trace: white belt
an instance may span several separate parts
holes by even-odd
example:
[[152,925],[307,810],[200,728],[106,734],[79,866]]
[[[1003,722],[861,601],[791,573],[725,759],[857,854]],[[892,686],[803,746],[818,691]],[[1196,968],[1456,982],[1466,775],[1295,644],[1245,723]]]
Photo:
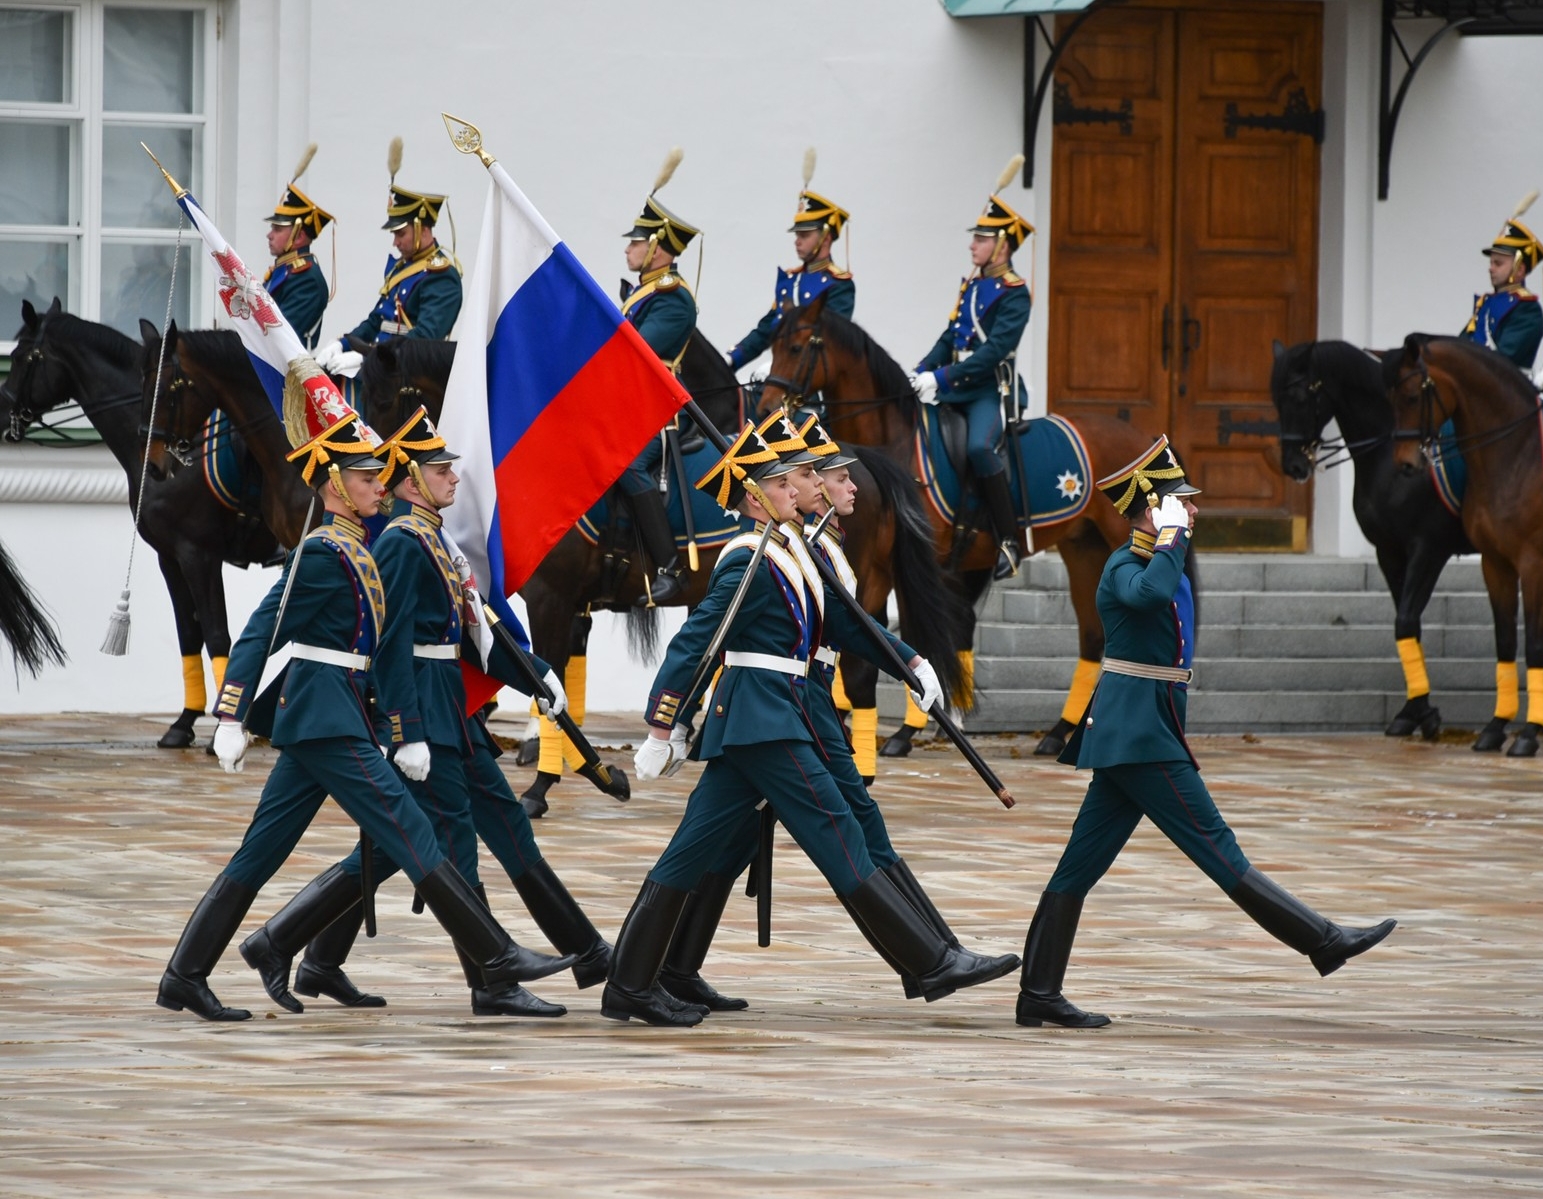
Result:
[[400,322],[389,320],[383,320],[379,328],[380,332],[392,335],[399,335],[407,333],[410,327]]
[[834,648],[822,645],[816,649],[813,655],[813,659],[828,666],[835,667],[837,663],[837,652]]
[[1102,668],[1111,673],[1175,683],[1187,683],[1192,680],[1194,673],[1193,669],[1189,669],[1146,664],[1111,658],[1104,658]]
[[735,667],[765,669],[800,677],[807,676],[807,662],[803,660],[760,653],[740,651],[726,651],[723,656],[726,667]]
[[456,644],[414,645],[412,650],[414,658],[457,660],[460,656],[460,645]]
[[362,671],[369,670],[370,657],[366,655],[296,642],[291,644],[292,658],[307,660]]

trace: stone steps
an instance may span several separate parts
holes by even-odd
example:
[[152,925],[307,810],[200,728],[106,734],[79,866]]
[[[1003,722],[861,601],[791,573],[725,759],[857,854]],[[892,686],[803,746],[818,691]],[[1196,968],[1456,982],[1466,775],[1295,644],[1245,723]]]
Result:
[[[1199,559],[1201,621],[1188,727],[1195,732],[1381,731],[1406,700],[1393,634],[1394,605],[1374,560],[1205,553]],[[1058,719],[1078,649],[1076,627],[1061,561],[1052,553],[1030,559],[1016,580],[993,588],[979,605],[976,647],[977,709],[966,724],[975,731],[1022,731],[1048,728]],[[1434,699],[1447,726],[1476,728],[1489,720],[1494,704],[1494,641],[1492,617],[1477,557],[1450,561],[1422,618],[1422,633]],[[879,703],[887,719],[898,716],[904,705],[898,687],[884,686]]]

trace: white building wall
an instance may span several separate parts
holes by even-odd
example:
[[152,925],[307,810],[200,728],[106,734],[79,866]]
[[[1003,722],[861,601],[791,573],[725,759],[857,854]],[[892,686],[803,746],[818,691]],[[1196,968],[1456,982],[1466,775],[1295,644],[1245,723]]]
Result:
[[[399,182],[413,189],[450,192],[463,262],[473,258],[487,182],[477,163],[453,151],[438,115],[442,108],[480,124],[493,151],[608,291],[622,272],[622,240],[668,147],[683,145],[686,159],[662,199],[705,230],[700,327],[722,349],[746,332],[768,305],[775,265],[791,261],[789,225],[805,146],[821,152],[814,186],[854,211],[848,243],[859,285],[858,319],[908,366],[940,332],[968,258],[966,230],[1005,160],[1022,145],[1022,19],[950,20],[935,0],[792,0],[760,6],[693,0],[652,7],[622,0],[549,3],[446,0],[429,11],[406,0],[230,0],[221,13],[219,171],[213,203],[225,232],[253,265],[262,260],[263,220],[308,139],[321,146],[303,187],[339,217],[338,288],[323,334],[341,336],[369,310],[390,241],[383,232],[386,142],[399,133],[407,144]],[[1391,198],[1376,201],[1378,0],[1327,0],[1319,335],[1386,347],[1411,330],[1457,330],[1486,279],[1479,253],[1522,193],[1543,183],[1543,131],[1529,99],[1543,92],[1543,39],[1449,39],[1426,63],[1406,103],[1394,152]],[[0,503],[0,532],[61,616],[75,661],[42,683],[0,684],[0,712],[68,707],[176,711],[179,677],[167,605],[145,546],[138,552],[132,656],[112,663],[95,654],[126,558],[126,515],[103,507],[35,510]],[[1316,483],[1314,550],[1352,556],[1368,552],[1349,510],[1349,475],[1336,471]],[[640,708],[649,670],[635,664],[592,674],[592,708]],[[1050,104],[1042,116],[1035,191],[1012,193],[1025,216],[1049,229]],[[1046,315],[1036,311],[1025,346],[1037,406],[1044,407]],[[272,573],[233,571],[232,622],[239,625]],[[592,654],[622,663],[624,640],[598,628]],[[43,452],[0,448],[0,471]],[[1047,295],[1047,254],[1037,255],[1036,293]],[[691,250],[683,269],[694,280],[698,251]],[[60,544],[81,561],[61,567]],[[328,238],[319,250],[331,278]]]

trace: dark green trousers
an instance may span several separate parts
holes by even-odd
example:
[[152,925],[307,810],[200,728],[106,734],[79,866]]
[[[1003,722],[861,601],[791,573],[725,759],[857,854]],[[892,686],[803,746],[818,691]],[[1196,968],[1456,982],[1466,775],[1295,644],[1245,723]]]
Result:
[[1229,895],[1250,867],[1232,831],[1214,804],[1195,767],[1187,761],[1120,765],[1096,769],[1059,863],[1046,887],[1047,891],[1084,897],[1107,871],[1145,815],[1204,872]]
[[[402,780],[408,792],[431,826],[438,845],[469,884],[475,887],[480,883],[477,867],[477,837],[472,818],[465,759],[459,751],[448,747],[430,745],[431,765],[428,778],[422,781]],[[373,870],[377,885],[395,873],[399,866],[376,840]],[[345,872],[355,877],[361,874],[360,848],[357,844],[352,854],[340,864]]]

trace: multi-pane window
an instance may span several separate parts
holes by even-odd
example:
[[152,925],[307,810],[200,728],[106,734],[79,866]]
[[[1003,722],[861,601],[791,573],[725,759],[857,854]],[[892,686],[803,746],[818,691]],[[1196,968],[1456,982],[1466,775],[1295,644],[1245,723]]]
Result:
[[[0,3],[0,349],[20,322],[20,302],[27,298],[42,309],[58,296],[66,309],[136,336],[141,315],[159,325],[164,321],[179,214],[168,189],[139,144],[145,142],[174,176],[210,204],[214,10],[209,2],[111,3],[94,1],[61,5]],[[184,232],[173,313],[183,325],[206,319],[196,276],[202,255],[192,255],[188,232]]]

